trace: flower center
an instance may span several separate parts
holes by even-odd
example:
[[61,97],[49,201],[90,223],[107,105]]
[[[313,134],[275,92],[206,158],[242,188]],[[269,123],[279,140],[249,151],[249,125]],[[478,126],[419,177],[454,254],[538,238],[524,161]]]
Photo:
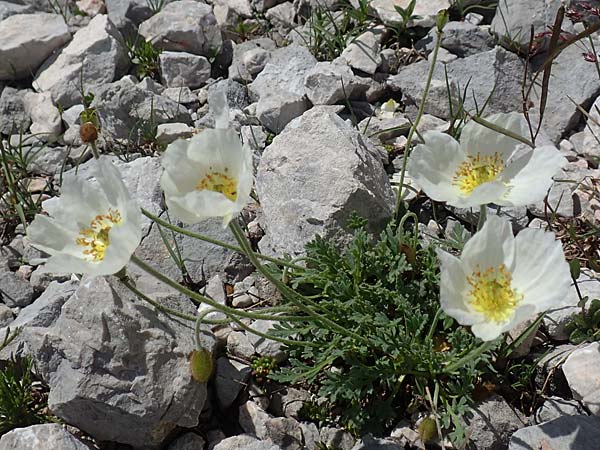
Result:
[[455,185],[457,185],[462,192],[467,195],[471,194],[474,189],[484,183],[494,181],[504,169],[504,163],[498,153],[491,155],[482,156],[478,153],[476,156],[470,155],[467,158],[458,168],[453,179]]
[[231,201],[236,201],[237,197],[237,180],[227,175],[228,169],[225,168],[224,172],[209,172],[196,186],[196,190],[208,190],[221,193]]
[[109,233],[111,229],[115,224],[119,224],[122,220],[119,210],[109,209],[108,213],[104,215],[97,215],[91,222],[89,228],[85,228],[80,231],[79,236],[76,241],[77,244],[85,248],[83,252],[91,261],[98,262],[104,259],[106,250],[110,243],[109,237]]
[[491,267],[483,272],[476,271],[466,278],[472,288],[468,294],[471,306],[478,312],[482,313],[488,321],[502,322],[507,320],[516,308],[524,296],[511,287],[512,277],[503,264],[498,267]]

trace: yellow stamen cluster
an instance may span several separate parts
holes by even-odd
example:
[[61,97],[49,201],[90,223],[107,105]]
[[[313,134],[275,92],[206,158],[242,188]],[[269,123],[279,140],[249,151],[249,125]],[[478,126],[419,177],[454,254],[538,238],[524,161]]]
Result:
[[512,278],[511,274],[506,269],[505,265],[503,264],[498,267],[489,267],[484,272],[476,271],[466,278],[472,289],[468,294],[471,306],[478,312],[482,313],[488,321],[502,322],[508,319],[524,296],[511,287]]
[[458,168],[453,179],[455,185],[465,194],[469,195],[477,187],[486,182],[494,181],[504,169],[504,163],[498,152],[491,155],[481,156],[478,152],[477,156],[469,155],[465,161]]
[[98,262],[104,259],[106,250],[110,243],[109,236],[109,232],[114,225],[120,223],[122,219],[119,210],[109,209],[108,213],[104,215],[97,215],[91,222],[89,227],[80,231],[80,237],[75,241],[79,245],[85,247],[83,254],[87,256],[91,261]]
[[228,170],[227,168],[223,171],[226,173],[218,172],[209,172],[196,186],[196,190],[208,190],[221,193],[231,201],[236,201],[237,197],[237,180],[227,175]]

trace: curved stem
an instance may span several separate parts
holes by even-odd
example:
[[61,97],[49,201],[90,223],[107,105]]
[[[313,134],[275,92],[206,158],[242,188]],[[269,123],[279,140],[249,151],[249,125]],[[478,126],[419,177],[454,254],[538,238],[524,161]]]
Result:
[[232,232],[240,245],[257,270],[276,286],[285,297],[301,310],[333,331],[334,330],[343,335],[351,337],[362,341],[368,343],[367,339],[339,325],[328,318],[314,311],[312,307],[319,309],[322,308],[311,300],[298,293],[283,283],[262,265],[252,250],[240,225],[234,219],[229,224]]
[[[151,213],[145,209],[141,208],[142,213],[153,221],[166,228],[178,233],[197,239],[243,254],[245,253],[240,247],[197,233],[195,233],[172,224]],[[298,270],[305,270],[305,268],[283,260],[253,252],[258,258],[280,265]]]
[[426,101],[431,84],[441,42],[443,33],[439,30],[436,30],[436,41],[432,56],[427,80],[416,118],[409,132],[405,146],[398,190],[398,194],[394,218],[398,220],[402,202],[404,186],[404,181],[408,157],[414,134],[416,131],[424,112],[425,102]]
[[[209,298],[199,294],[181,285],[158,271],[139,259],[135,255],[131,255],[131,261],[139,267],[165,284],[190,298],[198,304],[206,304],[225,314],[230,318],[237,317],[242,317],[257,320],[287,320],[287,316],[273,316],[266,314],[256,313],[252,313],[242,310],[233,308],[220,304]],[[292,321],[298,317],[293,316]]]
[[477,229],[479,232],[485,223],[487,216],[487,208],[485,204],[480,206],[480,210],[479,215]]

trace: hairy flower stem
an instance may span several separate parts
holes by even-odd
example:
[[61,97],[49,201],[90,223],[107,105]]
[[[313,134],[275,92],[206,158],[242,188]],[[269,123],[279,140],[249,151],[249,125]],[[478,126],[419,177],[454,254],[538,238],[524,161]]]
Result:
[[416,131],[424,112],[425,102],[427,98],[433,76],[434,71],[443,34],[439,29],[436,29],[436,43],[431,58],[431,62],[425,87],[416,118],[409,132],[405,146],[398,190],[398,194],[394,217],[397,223],[399,219],[403,196],[405,175],[408,158],[413,137]]
[[131,261],[143,270],[156,278],[160,281],[176,290],[182,294],[190,298],[195,302],[199,304],[206,304],[212,307],[216,310],[223,313],[234,320],[233,318],[239,319],[240,317],[258,320],[269,320],[273,321],[288,320],[296,320],[300,316],[295,316],[273,315],[250,312],[222,305],[211,299],[195,292],[185,287],[168,277],[164,275],[132,254]]
[[[142,208],[141,210],[144,215],[160,225],[174,232],[184,235],[216,245],[242,254],[246,253],[239,247],[227,243],[201,234],[195,233],[180,227],[174,225],[166,221]],[[298,270],[304,270],[305,268],[301,266],[276,258],[271,257],[257,253],[253,253],[259,258],[279,265]]]
[[335,331],[343,335],[357,339],[365,343],[370,343],[367,339],[337,324],[326,317],[314,311],[312,308],[323,310],[318,304],[290,288],[275,276],[265,267],[261,263],[252,249],[243,231],[235,219],[229,223],[230,229],[237,240],[240,246],[258,271],[276,286],[281,293],[285,297],[297,307],[317,321],[321,322],[324,326],[332,331]]
[[487,209],[485,204],[480,206],[480,210],[478,220],[477,231],[481,230],[484,225],[486,221],[487,215]]
[[475,359],[487,351],[495,345],[495,341],[488,341],[476,348],[463,357],[451,364],[441,372],[449,375],[469,362]]
[[91,148],[94,159],[99,159],[99,152],[95,141],[91,141],[93,142],[90,142],[90,148]]

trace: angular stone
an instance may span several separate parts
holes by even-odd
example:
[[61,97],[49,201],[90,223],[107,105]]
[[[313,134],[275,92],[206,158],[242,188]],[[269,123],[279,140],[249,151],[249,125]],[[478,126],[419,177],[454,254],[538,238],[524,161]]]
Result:
[[511,438],[509,443],[508,450],[529,450],[534,449],[547,450],[589,450],[597,448],[600,437],[600,418],[587,416],[563,416],[551,421],[538,425],[522,428],[516,431]]
[[148,126],[174,122],[191,123],[191,118],[186,108],[179,104],[167,98],[142,89],[133,84],[131,80],[126,77],[118,81],[104,86],[97,91],[92,106],[96,108],[105,138],[114,139],[129,139],[136,135],[137,131],[142,129],[144,125]]
[[30,5],[14,3],[9,1],[0,1],[0,22],[8,17],[18,14],[29,14],[35,12],[34,8]]
[[526,49],[530,41],[531,26],[533,25],[533,29],[534,35],[548,30],[554,24],[557,11],[561,5],[561,0],[504,0],[499,2],[491,26],[491,30],[502,39],[508,48],[514,48],[514,47]]
[[200,450],[204,449],[206,442],[202,437],[197,434],[190,432],[188,432],[179,437],[169,444],[167,450]]
[[21,307],[29,305],[33,300],[34,291],[29,282],[24,280],[15,273],[13,272],[4,272],[0,272],[0,300],[9,307]]
[[56,14],[36,13],[34,14],[17,14],[0,21],[0,65],[0,80],[16,80],[32,76],[38,68],[54,50],[69,42],[71,36],[62,16]]
[[535,413],[534,417],[537,424],[550,421],[563,416],[568,416],[587,415],[580,403],[576,400],[568,400],[558,397],[550,397],[545,399],[544,403]]
[[51,92],[41,93],[26,92],[24,99],[25,112],[30,116],[32,123],[30,129],[31,133],[37,135],[40,140],[49,141],[58,138],[62,131],[62,123],[59,110],[54,104],[51,97]]
[[67,431],[63,425],[57,424],[42,424],[21,428],[17,428],[3,435],[0,439],[0,450],[90,450],[90,447]]
[[126,39],[136,40],[137,36],[137,28],[139,24],[153,16],[153,11],[151,7],[152,2],[145,0],[105,0],[108,17],[120,31]]
[[[50,386],[49,407],[55,415],[100,440],[118,442],[131,445],[135,448],[157,448],[169,433],[178,426],[191,428],[196,425],[206,397],[206,385],[192,380],[188,357],[194,347],[192,327],[159,314],[113,280],[97,277],[92,279],[84,278],[76,293],[63,305],[60,315],[51,327],[28,327],[22,332],[33,353],[38,369]],[[144,290],[152,298],[155,293]]]
[[226,357],[219,357],[216,362],[215,388],[217,393],[217,400],[220,408],[224,411],[231,406],[250,377],[252,370],[248,365],[241,363],[235,360],[231,360]]
[[181,0],[164,5],[162,10],[141,24],[138,30],[141,36],[163,50],[182,51],[209,57],[219,50],[222,44],[221,32],[217,24],[216,19],[209,5],[191,0]]
[[296,25],[295,20],[295,10],[292,2],[285,2],[271,8],[266,12],[265,16],[271,23],[273,25],[283,32],[286,32],[293,28]]
[[31,122],[29,115],[25,110],[23,98],[25,91],[17,89],[8,86],[1,91],[0,100],[0,134],[19,134],[20,131],[24,132],[29,129]]
[[371,436],[366,436],[358,442],[356,444],[351,450],[403,450],[404,446],[401,447],[399,444],[391,440],[375,438]]
[[[450,21],[444,28],[441,44],[441,48],[445,49],[462,58],[490,50],[494,48],[494,37],[491,35],[488,27],[482,27],[466,22],[460,22]],[[419,49],[422,45],[428,52],[432,51],[435,45],[436,37],[435,27],[433,28],[425,38],[418,42],[416,46]]]
[[82,102],[81,91],[83,85],[85,92],[95,92],[97,86],[101,86],[120,78],[124,75],[130,64],[126,51],[122,43],[123,39],[119,31],[105,15],[96,15],[88,25],[76,32],[71,42],[59,53],[55,59],[51,59],[42,66],[38,72],[33,84],[36,90],[43,92],[51,92],[53,101],[65,109]]
[[272,417],[267,413],[253,401],[249,401],[239,407],[239,424],[245,432],[256,436],[260,439],[264,439],[266,435],[266,422]]
[[305,89],[308,99],[315,105],[331,105],[349,99],[352,95],[355,89],[354,75],[349,67],[344,65],[327,62],[318,62],[315,66],[310,69],[306,75],[305,82]]
[[233,52],[232,63],[228,70],[229,72],[229,78],[234,81],[244,82],[252,82],[252,81],[257,73],[252,74],[246,66],[248,60],[254,63],[251,67],[255,67],[256,65],[252,58],[245,57],[246,53],[254,51],[256,55],[256,49],[261,50],[268,54],[276,48],[275,44],[271,39],[265,38],[261,38],[234,45]]
[[[453,101],[453,111],[458,109],[458,99],[462,99],[466,88],[464,107],[468,111],[475,111],[475,100],[480,107],[491,96],[486,108],[486,114],[517,111],[522,107],[521,87],[523,79],[523,63],[518,56],[498,46],[492,50],[474,55],[445,64],[438,62],[434,71],[431,87],[425,105],[425,112],[447,120],[451,114],[444,68],[446,68]],[[425,87],[430,64],[427,60],[408,65],[397,74],[388,79],[388,86],[395,91],[400,90],[410,103],[419,104]]]
[[11,309],[6,305],[2,303],[0,303],[0,328],[6,327],[7,326],[11,324],[14,320],[14,315]]
[[[257,335],[249,331],[247,333],[247,337],[254,347],[256,353],[262,356],[266,356],[274,358],[276,361],[280,362],[285,360],[287,356],[282,349],[282,345],[280,342],[271,340]],[[257,320],[249,326],[253,329],[264,334],[268,334],[278,322],[267,320]]]
[[275,417],[267,420],[265,424],[265,434],[264,439],[270,441],[279,446],[283,450],[301,450],[304,448],[302,442],[302,430],[299,423],[295,420],[290,418]]
[[380,53],[380,44],[382,35],[381,30],[370,30],[356,37],[350,43],[344,50],[341,55],[341,59],[345,60],[348,64],[352,68],[366,73],[370,75],[374,74],[382,61]]
[[54,274],[47,272],[43,271],[43,266],[39,266],[30,274],[29,282],[35,292],[42,292],[47,289],[50,284],[54,281],[61,282],[65,282],[71,280],[71,274],[64,273],[60,274]]
[[352,435],[348,432],[342,429],[325,426],[320,429],[320,441],[329,447],[335,447],[341,450],[351,450],[355,444],[356,441]]
[[593,415],[600,415],[600,342],[595,342],[577,349],[571,353],[564,363],[562,367],[563,372],[575,399],[580,400],[590,411]]
[[279,132],[293,119],[308,109],[304,84],[306,76],[311,68],[315,66],[317,62],[313,55],[304,47],[293,44],[289,46],[272,51],[270,61],[249,86],[251,98],[258,101],[257,110],[257,117],[265,127],[275,132]]
[[167,87],[188,87],[192,90],[203,86],[210,77],[211,73],[211,66],[209,62],[205,57],[185,52],[179,52],[165,51],[160,54],[159,59],[161,78]]
[[158,142],[164,145],[168,145],[178,139],[185,139],[189,138],[193,135],[194,129],[186,124],[180,123],[171,123],[169,124],[164,124],[158,125],[157,129],[156,138]]
[[170,99],[180,104],[185,105],[194,105],[199,103],[199,99],[197,95],[192,92],[189,87],[171,87],[163,90],[161,95]]
[[271,254],[285,254],[297,255],[304,253],[304,246],[318,234],[326,238],[344,241],[349,235],[344,228],[350,215],[354,211],[369,220],[371,230],[375,232],[387,223],[392,214],[394,198],[387,176],[372,146],[360,134],[333,112],[336,108],[323,106],[311,109],[301,117],[289,124],[285,131],[274,139],[272,144],[265,149],[258,171],[256,184],[264,215],[264,223],[267,233],[260,244],[261,250]]
[[241,331],[232,331],[227,338],[227,351],[231,354],[235,356],[249,360],[254,355],[255,351],[254,347],[250,341],[245,333]]
[[472,410],[472,415],[466,419],[467,429],[467,435],[470,436],[471,443],[476,449],[495,450],[499,450],[505,448],[512,434],[517,430],[527,424],[526,418],[517,410],[508,405],[502,397],[495,395],[482,402]]
[[586,126],[583,132],[583,143],[576,149],[587,158],[600,158],[600,97],[595,100],[589,112],[589,117],[586,118]]

